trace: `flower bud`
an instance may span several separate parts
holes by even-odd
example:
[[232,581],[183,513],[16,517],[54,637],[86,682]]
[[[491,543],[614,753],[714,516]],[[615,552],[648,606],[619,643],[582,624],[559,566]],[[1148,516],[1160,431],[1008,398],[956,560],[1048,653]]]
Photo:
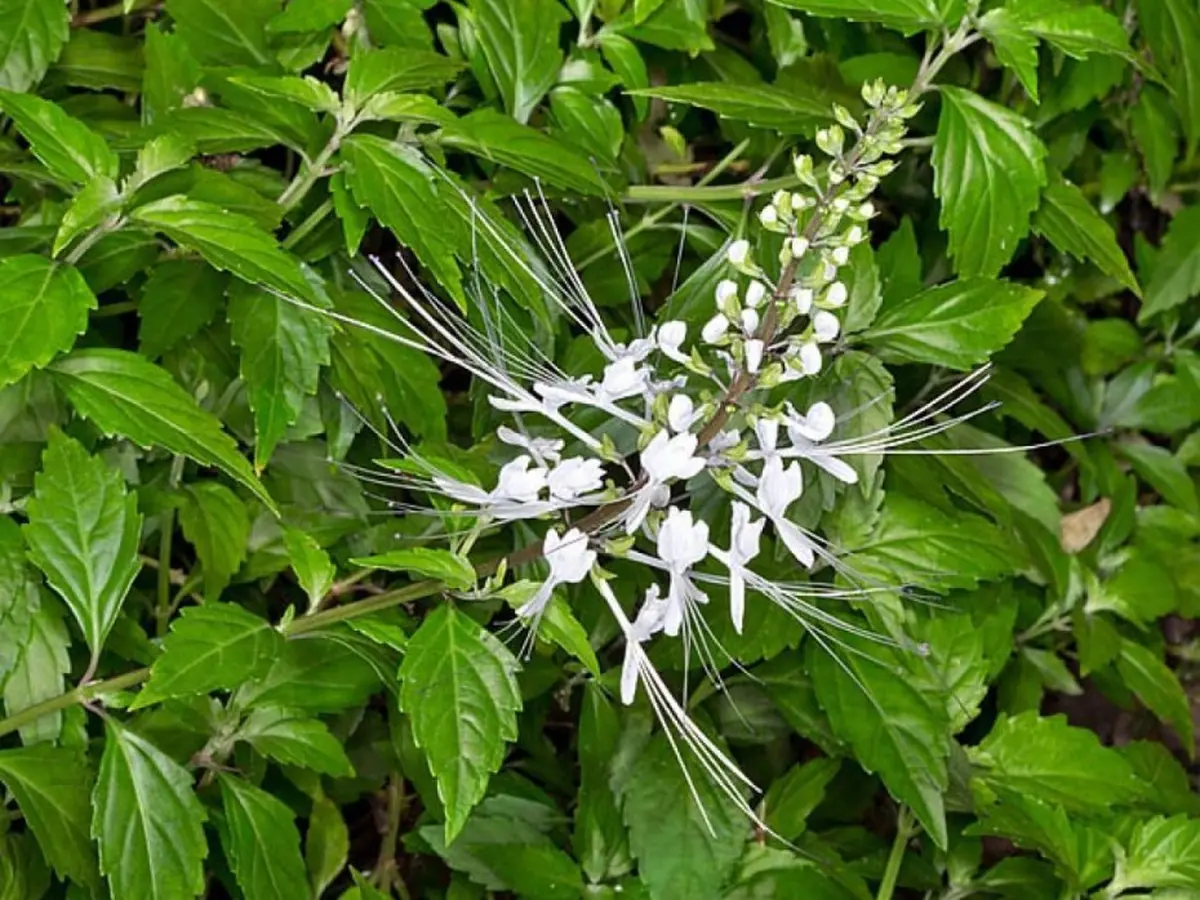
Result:
[[779,216],[776,207],[772,204],[768,204],[759,212],[759,220],[763,227],[769,230],[773,230],[779,227]]
[[860,206],[857,212],[858,216],[863,219],[869,219],[873,217],[875,213],[875,207],[869,200]]
[[835,281],[827,290],[823,298],[823,304],[832,308],[839,308],[845,304],[848,296],[848,292],[844,283],[840,281]]
[[723,315],[719,313],[706,323],[701,333],[702,339],[707,343],[711,344],[716,342],[724,336],[729,326],[729,320]]
[[749,259],[750,249],[749,241],[744,239],[740,239],[733,242],[729,247],[727,251],[727,258],[730,263],[736,267],[741,267],[745,265]]
[[797,312],[802,315],[807,315],[811,309],[814,301],[814,293],[812,289],[808,288],[799,288],[793,290],[791,297],[797,308]]
[[745,342],[745,358],[747,371],[753,374],[757,373],[761,365],[764,348],[764,341],[757,339],[750,339]]
[[835,264],[839,266],[843,266],[848,262],[849,252],[849,247],[845,246],[840,246],[833,249],[831,253],[831,256]]
[[821,371],[823,361],[820,350],[816,343],[812,342],[807,342],[800,347],[798,355],[801,371],[806,375],[815,375]]
[[717,285],[715,293],[715,297],[718,308],[722,308],[730,299],[736,296],[737,292],[737,285],[732,279],[722,279]]
[[848,245],[856,245],[864,239],[865,235],[863,229],[857,225],[853,225],[847,232],[845,238]]
[[840,331],[840,323],[836,316],[829,312],[820,309],[814,315],[812,321],[814,336],[819,343],[827,343],[834,340]]
[[748,307],[755,308],[759,306],[766,294],[767,289],[762,283],[756,280],[751,282],[746,291],[745,298],[745,302]]
[[809,240],[800,236],[791,239],[789,246],[790,251],[793,258],[800,258],[806,253],[809,247]]
[[745,308],[741,314],[741,324],[743,332],[749,335],[754,334],[758,328],[760,319],[757,310],[750,308]]

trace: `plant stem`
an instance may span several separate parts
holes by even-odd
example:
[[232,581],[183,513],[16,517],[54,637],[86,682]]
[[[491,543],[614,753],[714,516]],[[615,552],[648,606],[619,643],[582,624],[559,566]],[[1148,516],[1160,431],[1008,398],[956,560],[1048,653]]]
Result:
[[682,203],[696,203],[726,200],[742,200],[778,190],[797,186],[800,182],[793,174],[756,182],[750,181],[740,184],[710,186],[634,185],[629,187],[623,197],[626,202],[641,203],[673,202]]
[[877,894],[875,900],[891,900],[894,893],[904,856],[906,852],[908,841],[918,830],[911,812],[907,807],[902,806],[899,812],[896,833]]
[[72,690],[34,705],[0,721],[0,737],[8,734],[36,721],[44,716],[93,699],[133,687],[143,682],[149,677],[150,668],[139,669],[111,678],[79,686]]
[[278,198],[277,203],[286,212],[294,207],[303,199],[314,184],[325,174],[329,162],[340,146],[341,142],[357,124],[357,119],[345,123],[339,118],[333,134],[327,143],[312,161],[304,165]]
[[[157,601],[155,611],[156,633],[160,638],[165,634],[172,609],[170,593],[171,583],[171,574],[170,561],[176,513],[172,505],[162,513],[160,524],[160,534],[157,577]],[[172,461],[168,482],[171,491],[177,490],[186,458],[181,455],[176,455]]]
[[287,235],[281,243],[281,247],[286,250],[290,250],[317,227],[328,215],[333,209],[333,203],[332,199],[327,198],[308,216]]

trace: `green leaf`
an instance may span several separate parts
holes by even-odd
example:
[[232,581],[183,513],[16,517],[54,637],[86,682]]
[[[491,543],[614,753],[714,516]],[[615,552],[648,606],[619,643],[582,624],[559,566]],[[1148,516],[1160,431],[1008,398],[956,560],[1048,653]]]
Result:
[[[605,61],[619,78],[627,91],[635,91],[649,86],[649,76],[646,64],[636,44],[622,35],[603,29],[595,37]],[[634,94],[631,98],[639,121],[644,119],[649,109],[649,101],[644,97]]]
[[274,238],[247,216],[229,211],[210,203],[189,199],[182,195],[176,195],[141,206],[130,213],[132,219],[166,235],[179,244],[199,252],[210,264],[223,271],[228,271],[252,285],[273,289],[289,297],[324,306],[322,294],[308,281],[298,260],[279,247]]
[[506,110],[516,122],[526,123],[543,96],[554,84],[562,62],[562,53],[559,47],[560,27],[567,17],[561,5],[553,0],[473,0],[470,4],[477,38]]
[[185,96],[197,86],[201,76],[200,66],[181,36],[176,33],[167,33],[158,27],[146,26],[144,35],[145,68],[142,89],[142,108],[143,122],[156,123],[168,113],[181,107]]
[[955,25],[962,15],[963,5],[955,0],[940,3],[933,0],[771,0],[779,5],[822,17],[842,18],[862,22],[876,22],[909,34],[943,25]]
[[98,29],[76,28],[72,32],[69,40],[47,78],[47,84],[61,84],[98,90],[113,89],[124,93],[140,91],[144,72],[142,44],[138,38],[107,33]]
[[319,896],[345,867],[349,852],[349,836],[347,827],[337,804],[325,797],[314,800],[305,841],[305,859],[314,898]]
[[122,198],[115,183],[105,175],[91,179],[75,196],[65,211],[52,247],[52,255],[57,256],[77,237],[99,225],[119,211],[122,204]]
[[887,354],[902,359],[936,364],[958,369],[968,369],[987,360],[994,353],[1009,343],[1033,308],[1042,297],[1042,292],[1011,282],[986,278],[967,278],[941,285],[892,303],[883,309],[864,337]]
[[820,125],[832,119],[831,105],[828,98],[815,87],[806,95],[761,84],[747,85],[724,82],[700,82],[666,87],[658,87],[629,92],[637,96],[655,97],[675,103],[684,103],[710,110],[722,117],[746,122],[759,127],[772,129],[784,134],[810,134]]
[[55,430],[43,456],[41,472],[35,477],[34,494],[28,505],[29,522],[24,529],[32,561],[42,570],[52,588],[62,597],[78,623],[91,650],[93,662],[98,659],[102,645],[141,566],[138,555],[142,521],[135,495],[126,493],[122,475],[102,459],[90,456],[79,442]]
[[[29,611],[28,629],[21,646],[21,654],[4,683],[3,697],[6,712],[11,716],[37,704],[62,695],[65,689],[65,676],[70,672],[71,664],[68,651],[71,641],[56,602],[49,596],[34,589],[31,594],[25,594],[21,600],[35,603]],[[57,741],[62,733],[62,712],[56,711],[25,724],[19,730],[22,742],[27,745]]]
[[380,555],[351,559],[352,563],[360,566],[414,574],[419,577],[437,580],[452,588],[464,590],[476,584],[476,575],[473,567],[468,560],[448,550],[429,548],[409,548],[389,551]]
[[265,466],[276,446],[298,418],[305,398],[316,393],[320,366],[330,363],[329,340],[333,330],[330,320],[321,314],[289,302],[268,291],[240,282],[230,292],[228,315],[234,343],[241,349],[240,372],[247,387],[249,403],[255,415],[255,465],[260,470]]
[[186,165],[196,153],[195,145],[180,134],[166,133],[153,138],[141,147],[138,153],[135,169],[128,181],[125,189],[127,193],[137,189],[164,173],[178,169]]
[[1196,487],[1183,463],[1166,449],[1147,443],[1124,442],[1119,445],[1120,453],[1129,460],[1138,476],[1153,487],[1166,501],[1193,515],[1200,515],[1200,502]]
[[1155,65],[1165,74],[1167,84],[1175,98],[1175,108],[1181,121],[1191,155],[1200,139],[1200,18],[1189,0],[1141,0],[1137,8],[1139,29],[1152,52]]
[[157,358],[183,340],[194,335],[215,318],[224,298],[228,277],[200,260],[188,259],[167,259],[153,266],[144,284],[138,306],[140,352],[150,358]]
[[0,387],[13,383],[25,375],[30,369],[46,365],[59,353],[71,349],[78,335],[86,330],[89,310],[97,308],[97,300],[77,270],[36,255],[19,255],[0,260],[0,308],[4,308],[6,325],[0,337]]
[[132,703],[133,708],[141,708],[171,697],[181,697],[237,688],[243,683],[262,676],[280,653],[283,641],[279,633],[269,622],[233,604],[210,602],[205,605],[185,608],[163,641],[162,653],[154,663],[149,681]]
[[274,511],[274,502],[215,417],[201,408],[164,370],[136,354],[116,349],[91,349],[74,352],[50,366],[56,381],[79,412],[107,434],[118,433],[144,447],[158,446],[193,459],[199,464],[217,467],[246,487]]
[[891,794],[910,807],[937,845],[944,848],[948,840],[942,795],[948,784],[949,723],[942,698],[928,696],[905,668],[903,658],[882,644],[868,644],[847,634],[838,634],[838,641],[848,645],[848,651],[835,656],[835,649],[809,642],[808,665],[821,706],[825,709],[835,734],[853,748],[856,760],[868,771],[877,772]]
[[515,677],[517,662],[502,643],[448,603],[428,615],[410,641],[400,672],[401,685],[400,706],[410,716],[415,743],[424,749],[446,810],[445,839],[449,844],[462,829],[470,811],[484,795],[490,774],[498,770],[506,751],[506,743],[517,737],[516,711],[521,708],[521,697]]
[[273,102],[293,103],[307,109],[319,112],[335,112],[341,108],[340,98],[328,85],[309,76],[236,75],[230,79],[233,83],[249,90]]
[[276,797],[238,777],[222,773],[218,776],[224,814],[223,826],[220,830],[222,845],[238,884],[248,900],[296,900],[308,895],[308,883],[304,862],[300,853],[300,838],[291,809]]
[[1137,320],[1143,324],[1151,317],[1179,306],[1200,292],[1200,207],[1190,206],[1182,209],[1172,219],[1146,288],[1145,298]]
[[616,796],[610,783],[611,762],[617,751],[620,734],[620,721],[615,707],[605,695],[596,679],[584,684],[576,745],[579,767],[579,791],[573,822],[572,846],[582,868],[592,882],[602,882],[612,875],[620,875],[631,867],[627,838]]
[[341,744],[321,721],[302,712],[277,706],[262,706],[251,711],[234,736],[248,743],[265,756],[284,764],[297,766],[335,777],[353,777],[354,769]]
[[0,88],[20,92],[27,91],[39,82],[49,66],[58,56],[69,35],[69,15],[65,5],[57,0],[0,0],[0,22],[5,23],[4,31],[0,33]]
[[346,182],[358,204],[372,210],[383,225],[390,229],[403,244],[411,248],[419,260],[456,299],[462,299],[462,279],[453,255],[463,239],[453,220],[445,216],[432,170],[413,148],[369,135],[355,135],[347,139],[340,152],[347,166],[345,173]]
[[949,232],[949,252],[959,275],[994,277],[1011,258],[1028,230],[1030,214],[1037,208],[1046,177],[1044,163],[1045,149],[1026,118],[962,88],[943,87],[941,112],[933,152],[935,191],[941,202],[940,225]]
[[315,609],[332,587],[336,573],[336,569],[329,556],[311,535],[296,529],[287,529],[284,533],[284,542],[292,568],[296,575],[308,598],[311,609]]
[[609,192],[608,185],[600,178],[589,160],[560,142],[493,110],[480,109],[447,126],[444,132],[445,143],[491,160],[557,187],[591,196],[606,196]]
[[348,100],[360,107],[370,97],[387,92],[400,92],[426,90],[440,87],[454,79],[463,68],[462,62],[439,53],[408,48],[393,47],[355,53],[348,67],[345,90]]
[[269,34],[301,33],[322,31],[339,24],[346,16],[354,4],[353,0],[291,0],[283,10],[275,15],[268,21],[266,29]]
[[107,876],[113,897],[136,897],[151,900],[182,900],[200,895],[204,889],[204,868],[207,846],[202,825],[206,813],[193,792],[192,774],[140,736],[108,719],[106,723],[106,740],[94,797],[92,831],[98,842],[101,871]]
[[1038,39],[1023,23],[1010,4],[991,10],[979,20],[979,30],[991,42],[999,62],[1014,73],[1031,98],[1036,102],[1039,100],[1037,79],[1038,57]]
[[264,67],[273,63],[273,56],[267,42],[265,30],[266,22],[279,11],[279,4],[273,0],[248,0],[234,4],[227,3],[222,0],[168,0],[167,11],[175,23],[176,33],[183,38],[188,48],[198,61],[206,65]]
[[250,535],[250,519],[244,503],[228,488],[214,480],[186,485],[185,501],[180,513],[180,524],[187,540],[195,547],[202,566],[206,600],[217,599],[245,559]]
[[92,771],[80,748],[58,748],[44,745],[0,751],[0,779],[14,796],[47,861],[61,878],[69,878],[83,885],[98,885],[98,873],[95,855],[88,830],[92,784]]
[[244,687],[238,695],[246,707],[281,706],[294,708],[311,713],[335,712],[363,704],[368,697],[380,688],[380,676],[372,660],[364,657],[361,648],[340,639],[345,635],[327,631],[285,642],[282,654],[260,682]]
[[827,788],[841,767],[840,760],[822,757],[792,767],[772,784],[763,801],[764,820],[773,832],[785,840],[794,841],[805,831],[808,817],[825,798]]
[[1089,259],[1103,271],[1141,297],[1141,290],[1118,243],[1114,232],[1077,187],[1056,174],[1043,193],[1041,204],[1032,221],[1033,232],[1044,237],[1060,250],[1080,260]]
[[26,544],[20,528],[11,517],[3,516],[0,520],[0,686],[4,683],[9,674],[18,663],[30,633],[32,617],[38,607],[38,585],[34,574],[27,563]]
[[1179,150],[1179,130],[1177,118],[1172,108],[1170,98],[1158,85],[1143,85],[1136,104],[1130,112],[1130,125],[1132,134],[1142,156],[1152,200],[1158,205],[1169,182]]
[[981,778],[1007,790],[1061,805],[1069,811],[1105,813],[1114,805],[1136,803],[1144,787],[1126,760],[1115,750],[1102,746],[1094,732],[1068,725],[1065,716],[1039,717],[1034,710],[1013,717],[1001,716],[982,744],[967,751]]
[[1126,852],[1119,860],[1116,874],[1109,888],[1109,895],[1117,896],[1130,889],[1177,888],[1183,891],[1200,891],[1200,819],[1189,819],[1183,815],[1170,818],[1157,817],[1139,823],[1126,844]]
[[[552,641],[582,662],[597,679],[601,676],[599,663],[589,641],[587,632],[573,614],[566,600],[557,591],[547,603],[537,624],[538,635],[543,638]],[[533,599],[541,584],[524,578],[498,591],[497,596],[503,597],[515,611]]]
[[1158,718],[1172,727],[1187,749],[1190,757],[1195,757],[1195,735],[1190,703],[1176,675],[1157,654],[1137,642],[1122,637],[1120,654],[1116,661],[1117,670],[1125,684]]
[[69,182],[82,185],[97,177],[105,177],[116,180],[120,160],[104,138],[51,102],[34,96],[0,90],[0,109],[11,117],[35,156],[55,175]]

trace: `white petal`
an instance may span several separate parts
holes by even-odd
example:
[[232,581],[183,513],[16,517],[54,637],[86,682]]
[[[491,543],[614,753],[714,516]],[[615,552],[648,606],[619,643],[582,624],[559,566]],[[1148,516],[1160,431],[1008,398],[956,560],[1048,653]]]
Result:
[[750,339],[745,342],[745,354],[747,370],[752,374],[757,373],[761,365],[764,349],[764,341],[757,339]]

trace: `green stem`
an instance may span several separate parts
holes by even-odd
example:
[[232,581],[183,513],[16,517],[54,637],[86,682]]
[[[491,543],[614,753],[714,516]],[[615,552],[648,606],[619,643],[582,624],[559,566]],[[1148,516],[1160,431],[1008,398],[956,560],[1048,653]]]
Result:
[[[161,515],[157,575],[157,601],[155,609],[156,629],[157,636],[162,637],[166,632],[172,609],[171,596],[171,574],[170,561],[175,521],[175,509],[172,505]],[[178,455],[173,458],[168,480],[169,487],[172,492],[176,490],[181,480],[185,457]]]
[[36,721],[45,716],[100,697],[136,686],[148,679],[151,670],[147,667],[135,670],[122,675],[80,686],[72,690],[27,708],[0,721],[0,738]]
[[333,209],[333,200],[327,197],[316,209],[291,231],[281,243],[281,247],[286,250],[290,250],[315,229],[329,214]]
[[104,236],[119,229],[123,223],[122,219],[118,218],[111,221],[107,221],[98,226],[86,235],[65,258],[65,262],[71,265],[76,265],[89,249]]
[[346,123],[339,119],[335,131],[327,143],[313,160],[305,165],[280,195],[277,201],[280,207],[286,212],[293,208],[303,199],[314,184],[325,175],[327,166],[343,140],[357,123],[357,119]]
[[889,900],[893,897],[902,863],[907,849],[907,844],[909,840],[918,830],[911,812],[908,808],[902,806],[899,812],[896,833],[886,865],[882,880],[876,895],[876,900]]
[[682,203],[699,203],[726,200],[742,200],[783,189],[795,187],[801,183],[793,174],[775,178],[739,184],[710,186],[633,185],[628,188],[623,198],[626,202],[641,203],[673,202]]

